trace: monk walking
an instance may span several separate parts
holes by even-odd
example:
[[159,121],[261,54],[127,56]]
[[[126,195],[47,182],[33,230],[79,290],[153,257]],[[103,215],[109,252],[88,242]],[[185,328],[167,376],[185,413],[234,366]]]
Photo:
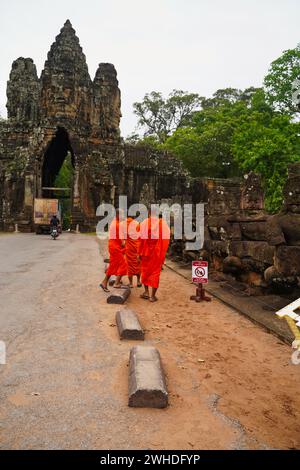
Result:
[[121,210],[117,209],[115,218],[112,222],[109,229],[109,246],[108,244],[110,260],[109,265],[104,278],[100,285],[104,292],[109,292],[109,289],[107,287],[109,279],[112,275],[116,276],[116,279],[114,287],[119,289],[121,286],[121,277],[127,274],[127,264],[125,256],[125,243],[124,232],[122,226],[122,215]]
[[127,233],[125,245],[125,249],[127,264],[127,272],[129,280],[129,287],[132,288],[133,286],[133,276],[137,276],[137,286],[141,287],[142,285],[140,281],[141,269],[141,264],[139,258],[138,259],[139,251],[140,238],[139,231],[139,224],[136,220],[131,217],[127,217],[126,222],[126,233]]
[[[152,302],[157,301],[156,293],[159,286],[160,275],[168,248],[170,239],[170,230],[168,225],[162,218],[158,218],[157,215],[152,213],[152,214],[140,224],[140,240],[139,253],[141,261],[141,280],[144,286],[145,290],[141,297],[144,299],[148,299]],[[151,293],[148,291],[151,286]]]

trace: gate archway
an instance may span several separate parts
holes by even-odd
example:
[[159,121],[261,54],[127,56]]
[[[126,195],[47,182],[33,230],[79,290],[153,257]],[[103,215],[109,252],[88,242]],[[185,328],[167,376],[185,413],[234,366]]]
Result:
[[58,127],[55,135],[49,144],[44,155],[42,170],[42,197],[52,197],[49,193],[50,189],[46,188],[53,188],[57,177],[69,152],[71,156],[71,162],[74,169],[75,164],[74,159],[74,153],[70,141],[68,133],[63,127]]
[[74,153],[70,140],[69,135],[65,128],[59,126],[54,136],[48,145],[43,157],[43,161],[41,179],[41,193],[43,198],[52,199],[52,198],[59,199],[63,214],[64,224],[64,228],[70,228],[70,223],[73,195],[73,184],[75,160]]

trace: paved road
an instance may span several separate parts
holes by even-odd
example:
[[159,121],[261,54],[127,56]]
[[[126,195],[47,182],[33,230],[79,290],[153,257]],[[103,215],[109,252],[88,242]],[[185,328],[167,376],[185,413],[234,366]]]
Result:
[[[114,447],[128,447],[126,436],[131,422],[124,422],[119,414],[121,404],[112,396],[111,386],[112,378],[111,370],[120,357],[118,342],[112,343],[99,328],[101,319],[99,312],[100,292],[97,286],[103,265],[98,253],[98,246],[93,237],[64,234],[54,242],[47,236],[37,236],[32,234],[0,235],[0,287],[1,291],[0,338],[7,343],[7,364],[0,367],[1,393],[1,422],[0,447],[6,449],[27,448],[94,448],[109,447],[112,438]],[[118,432],[108,437],[108,431],[118,419]]]
[[242,448],[299,447],[299,391],[300,382],[299,369],[289,364],[290,348],[216,300],[206,305],[197,305],[188,301],[194,287],[175,273],[163,270],[158,303],[152,304],[139,298],[140,289],[134,288],[129,301],[130,307],[136,309],[146,329],[146,341],[160,348],[167,375],[171,406],[164,410],[134,409],[127,407],[127,366],[130,347],[134,342],[120,342],[115,325],[116,306],[108,305],[104,294],[98,287],[104,266],[95,237],[65,233],[54,242],[49,237],[30,234],[0,235],[0,339],[7,343],[7,364],[0,367],[0,449],[153,449]]

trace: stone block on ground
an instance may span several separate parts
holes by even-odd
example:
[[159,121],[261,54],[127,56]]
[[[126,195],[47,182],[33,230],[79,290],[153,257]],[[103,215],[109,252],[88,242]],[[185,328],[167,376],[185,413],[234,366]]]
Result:
[[114,289],[111,292],[108,296],[107,299],[107,303],[110,304],[124,304],[126,300],[127,300],[131,293],[131,289],[126,287],[127,288]]
[[138,317],[136,313],[130,309],[125,308],[125,309],[116,312],[116,321],[119,331],[120,339],[144,340],[144,331],[141,326]]
[[129,400],[128,405],[132,407],[144,407],[163,408],[168,405],[168,395],[163,368],[162,367],[159,351],[155,348],[151,346],[135,346],[130,350],[129,369]]

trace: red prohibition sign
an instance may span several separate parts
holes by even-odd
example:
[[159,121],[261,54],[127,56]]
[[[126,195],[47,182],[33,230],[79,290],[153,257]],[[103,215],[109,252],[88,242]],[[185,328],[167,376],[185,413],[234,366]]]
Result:
[[198,277],[204,277],[205,275],[205,270],[201,267],[197,267],[195,270],[195,275]]

